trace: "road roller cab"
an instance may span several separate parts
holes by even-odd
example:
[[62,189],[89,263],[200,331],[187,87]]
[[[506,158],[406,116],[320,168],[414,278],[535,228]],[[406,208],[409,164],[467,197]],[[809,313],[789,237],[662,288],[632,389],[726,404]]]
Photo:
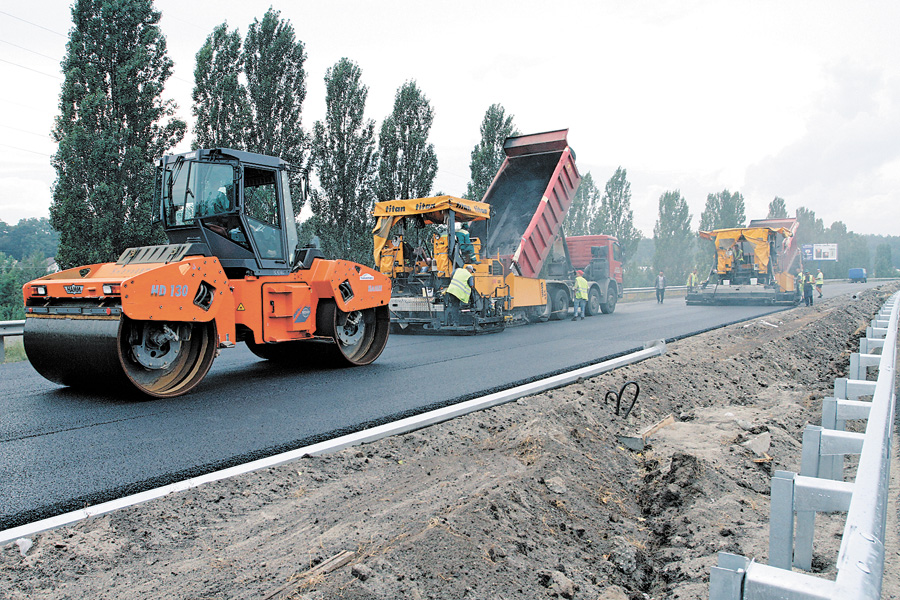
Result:
[[116,262],[77,267],[31,281],[23,287],[26,308],[25,349],[34,367],[46,378],[67,385],[107,389],[109,378],[123,379],[145,394],[160,397],[177,396],[194,388],[207,373],[219,348],[228,348],[243,340],[258,357],[302,364],[307,357],[331,357],[336,364],[361,365],[375,361],[386,344],[389,326],[390,279],[373,269],[344,260],[326,260],[316,247],[299,248],[289,189],[289,166],[281,159],[234,150],[211,149],[164,157],[157,163],[155,219],[161,221],[171,244],[126,249]]

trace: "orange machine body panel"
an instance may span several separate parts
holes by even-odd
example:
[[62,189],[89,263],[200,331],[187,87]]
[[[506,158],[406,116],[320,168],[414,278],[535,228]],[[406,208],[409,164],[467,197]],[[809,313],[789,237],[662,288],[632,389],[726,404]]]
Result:
[[216,257],[191,256],[177,262],[118,265],[114,263],[96,264],[55,273],[30,282],[23,287],[28,312],[39,313],[41,298],[67,298],[74,302],[85,301],[108,307],[110,315],[123,314],[131,319],[147,321],[202,322],[215,321],[219,346],[232,346],[236,340],[236,325],[243,325],[250,329],[257,343],[301,340],[314,337],[316,328],[316,311],[319,300],[333,298],[338,308],[346,312],[388,304],[391,292],[390,278],[372,269],[344,260],[315,260],[310,268],[279,276],[252,277],[229,280]]

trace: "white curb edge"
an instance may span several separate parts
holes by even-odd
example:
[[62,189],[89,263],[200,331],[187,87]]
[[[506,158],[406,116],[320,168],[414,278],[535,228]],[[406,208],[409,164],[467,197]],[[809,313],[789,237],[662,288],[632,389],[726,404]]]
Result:
[[580,378],[592,377],[623,366],[664,354],[666,350],[665,340],[656,340],[644,344],[644,349],[620,357],[470,400],[315,444],[149,490],[60,515],[0,531],[0,546],[25,537],[111,512],[205,484],[296,460],[304,456],[331,453],[350,447],[405,433],[460,416],[573,383]]

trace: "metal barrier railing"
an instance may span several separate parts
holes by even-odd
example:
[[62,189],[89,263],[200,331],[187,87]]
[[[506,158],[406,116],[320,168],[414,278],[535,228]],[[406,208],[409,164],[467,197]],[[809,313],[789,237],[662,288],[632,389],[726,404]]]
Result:
[[[822,426],[808,426],[803,436],[801,474],[778,470],[772,478],[770,516],[769,565],[764,565],[742,556],[720,552],[717,565],[710,572],[710,600],[732,600],[777,598],[787,600],[840,600],[845,599],[876,600],[880,598],[884,565],[890,458],[895,406],[894,390],[900,295],[898,291],[885,303],[860,342],[860,352],[851,355],[849,377],[834,380],[834,396],[823,399]],[[810,572],[816,512],[843,512],[848,512],[836,565],[837,575],[834,581],[793,571],[792,567]],[[844,455],[860,455],[853,482],[844,481]],[[844,431],[846,420],[867,419],[865,434]],[[877,381],[867,380],[868,368],[878,368]],[[871,395],[872,401],[858,400]]]
[[0,321],[0,364],[5,360],[5,337],[12,336],[22,336],[24,332],[24,328],[25,320],[19,321]]

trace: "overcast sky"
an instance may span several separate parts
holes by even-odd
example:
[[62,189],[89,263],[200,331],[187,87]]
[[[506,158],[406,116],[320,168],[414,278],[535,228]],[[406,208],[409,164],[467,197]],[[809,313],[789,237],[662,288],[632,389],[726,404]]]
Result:
[[[302,118],[305,129],[324,116],[324,71],[344,56],[358,63],[369,91],[366,113],[379,124],[390,113],[397,87],[414,78],[434,106],[435,118],[430,138],[440,162],[434,190],[459,196],[466,191],[471,150],[478,141],[480,122],[491,103],[501,103],[524,134],[566,128],[582,175],[589,171],[601,190],[619,165],[626,169],[631,186],[635,225],[651,238],[661,193],[678,188],[689,203],[696,228],[708,194],[726,189],[744,194],[747,218],[763,218],[773,197],[783,196],[792,215],[797,206],[811,207],[827,226],[839,220],[858,233],[900,234],[900,2],[682,0],[678,2],[622,1],[401,1],[155,0],[175,68],[164,95],[178,103],[180,116],[189,123],[195,54],[214,27],[224,21],[242,32],[271,5],[292,23],[307,52],[307,97]],[[59,68],[71,24],[70,2],[63,0],[0,0],[0,187],[0,220],[15,224],[21,218],[47,216],[55,173],[49,161],[56,148],[50,137],[63,78]],[[189,150],[191,131],[176,151]]]

